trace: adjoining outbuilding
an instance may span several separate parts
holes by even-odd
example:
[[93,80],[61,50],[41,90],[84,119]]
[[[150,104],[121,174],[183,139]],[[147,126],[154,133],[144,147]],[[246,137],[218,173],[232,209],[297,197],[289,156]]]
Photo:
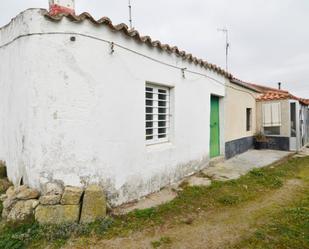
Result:
[[286,91],[280,89],[276,89],[257,85],[253,85],[264,93],[257,98],[257,130],[269,139],[268,146],[269,149],[275,149],[289,151],[298,151],[309,142],[309,122],[308,101],[297,97]]

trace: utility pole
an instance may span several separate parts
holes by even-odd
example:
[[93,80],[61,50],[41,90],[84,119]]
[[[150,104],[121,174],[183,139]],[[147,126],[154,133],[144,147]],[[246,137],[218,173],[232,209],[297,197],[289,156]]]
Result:
[[226,38],[226,69],[227,73],[229,69],[228,61],[229,57],[229,50],[230,46],[229,39],[229,35],[228,31],[229,32],[227,28],[222,28],[224,29],[218,29],[218,31],[223,32],[225,34]]
[[131,0],[128,0],[129,14],[129,22],[130,26],[129,24],[131,30],[132,28],[133,30],[132,17],[132,9]]

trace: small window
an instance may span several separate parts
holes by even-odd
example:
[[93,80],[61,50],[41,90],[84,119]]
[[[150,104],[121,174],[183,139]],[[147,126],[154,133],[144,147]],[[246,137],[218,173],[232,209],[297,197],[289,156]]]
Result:
[[279,103],[266,103],[268,104],[263,104],[263,127],[276,127],[281,126],[281,104]]
[[264,134],[267,135],[280,135],[280,126],[276,126],[278,127],[264,127]]
[[169,88],[158,86],[150,85],[146,85],[145,92],[145,98],[146,120],[145,118],[146,126],[145,124],[146,132],[146,140],[148,144],[164,142],[168,141],[170,124],[169,116],[170,112],[170,92]]
[[251,131],[252,127],[252,108],[247,108],[246,111],[246,129],[247,131]]

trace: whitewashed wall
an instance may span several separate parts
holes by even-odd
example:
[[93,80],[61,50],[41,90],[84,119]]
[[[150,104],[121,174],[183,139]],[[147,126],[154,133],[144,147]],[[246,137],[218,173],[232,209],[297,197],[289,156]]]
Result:
[[[181,70],[169,67],[115,46],[115,52],[111,55],[109,44],[79,35],[75,35],[77,41],[71,42],[69,34],[46,34],[50,32],[74,32],[93,36],[120,44],[135,51],[168,63],[209,75],[222,82],[227,81],[224,77],[184,61],[180,58],[139,43],[119,33],[112,32],[105,26],[96,26],[87,21],[81,24],[76,24],[65,19],[58,23],[49,21],[42,16],[42,10],[32,9],[21,14],[8,26],[0,29],[0,46],[24,34],[43,33],[43,35],[33,35],[19,38],[8,45],[0,48],[0,57],[2,61],[0,65],[0,117],[2,121],[0,128],[0,158],[7,162],[9,178],[16,184],[23,178],[25,183],[38,188],[47,180],[59,180],[68,185],[84,185],[90,183],[100,183],[106,188],[111,204],[116,205],[139,198],[206,166],[209,152],[209,144],[210,94],[225,96],[225,87],[203,76],[186,73],[186,79],[182,78]],[[173,122],[172,137],[170,143],[150,146],[145,145],[145,81],[172,87],[173,101]]]

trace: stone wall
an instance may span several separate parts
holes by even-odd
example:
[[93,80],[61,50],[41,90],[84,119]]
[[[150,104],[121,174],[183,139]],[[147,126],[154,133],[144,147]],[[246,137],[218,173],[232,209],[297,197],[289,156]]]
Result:
[[106,216],[106,198],[103,189],[99,186],[95,185],[91,185],[84,189],[77,187],[68,186],[64,187],[62,184],[55,182],[48,182],[42,188],[42,192],[32,189],[27,186],[13,187],[13,186],[8,189],[4,195],[0,196],[0,200],[3,201],[3,207],[2,218],[8,222],[13,223],[27,222],[35,220],[41,224],[51,224],[74,223],[89,223]]

